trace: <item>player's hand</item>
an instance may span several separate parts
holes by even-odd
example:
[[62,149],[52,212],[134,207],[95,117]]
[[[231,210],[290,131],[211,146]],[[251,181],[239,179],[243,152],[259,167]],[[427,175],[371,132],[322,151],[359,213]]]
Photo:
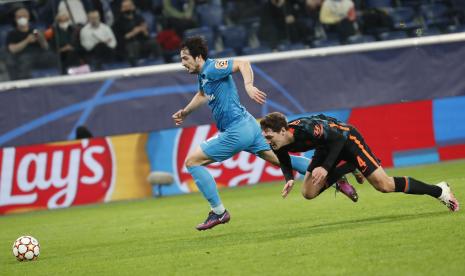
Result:
[[176,125],[181,125],[183,121],[187,115],[184,109],[180,109],[180,110],[173,114],[172,117],[173,118]]
[[312,172],[312,182],[314,185],[318,185],[324,181],[328,173],[328,171],[324,168],[320,166],[320,167],[315,168]]
[[282,191],[282,194],[281,194],[283,198],[286,198],[289,193],[292,189],[294,184],[294,180],[289,180],[285,185]]
[[251,85],[246,87],[246,90],[249,96],[256,102],[260,104],[264,104],[266,100],[266,93],[265,93],[254,86]]

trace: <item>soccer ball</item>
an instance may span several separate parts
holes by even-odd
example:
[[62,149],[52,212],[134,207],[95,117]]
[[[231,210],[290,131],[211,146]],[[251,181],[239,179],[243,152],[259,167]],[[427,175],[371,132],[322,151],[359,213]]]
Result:
[[31,236],[20,236],[14,243],[12,247],[13,254],[16,258],[18,261],[22,261],[26,260],[29,261],[36,260],[38,257],[40,253],[40,246],[38,240]]

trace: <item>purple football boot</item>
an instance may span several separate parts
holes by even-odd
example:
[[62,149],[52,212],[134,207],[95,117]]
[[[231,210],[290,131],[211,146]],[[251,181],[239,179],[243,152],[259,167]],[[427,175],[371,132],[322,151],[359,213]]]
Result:
[[345,177],[343,177],[336,182],[336,190],[341,192],[354,202],[357,202],[358,200],[358,195],[354,187],[350,184],[349,183]]
[[196,229],[200,231],[207,230],[212,228],[219,224],[224,224],[230,221],[230,215],[228,211],[226,209],[224,213],[220,215],[216,214],[212,211],[210,211],[208,216],[204,223],[202,223],[196,226]]

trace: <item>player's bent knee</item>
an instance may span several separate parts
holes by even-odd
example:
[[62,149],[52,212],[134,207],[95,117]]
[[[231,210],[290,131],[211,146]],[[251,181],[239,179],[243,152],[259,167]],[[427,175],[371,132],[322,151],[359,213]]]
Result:
[[200,162],[197,162],[196,158],[195,158],[191,156],[189,156],[185,161],[185,166],[189,168],[190,167],[196,166],[200,165]]
[[302,195],[305,199],[309,200],[313,199],[319,195],[317,193],[313,193],[310,191],[302,191]]
[[187,157],[184,163],[187,168],[195,166],[202,166],[207,165],[215,161],[208,158],[209,157],[204,156],[201,154],[192,154]]

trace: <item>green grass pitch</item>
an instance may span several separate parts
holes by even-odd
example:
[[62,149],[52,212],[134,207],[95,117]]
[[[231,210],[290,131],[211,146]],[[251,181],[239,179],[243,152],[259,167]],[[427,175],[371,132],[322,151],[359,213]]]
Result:
[[[195,194],[138,201],[114,203],[0,217],[0,275],[231,275],[451,275],[465,275],[465,205],[456,213],[449,212],[446,207],[431,197],[400,194],[383,194],[376,191],[367,183],[361,185],[355,184],[360,196],[359,203],[353,203],[340,193],[335,197],[334,189],[328,190],[315,200],[307,201],[300,194],[300,185],[296,185],[287,199],[279,197],[283,182],[242,188],[221,190],[222,200],[231,213],[231,222],[204,232],[195,231],[194,226],[205,218],[209,208],[199,194]],[[443,179],[449,182],[458,200],[465,204],[465,160],[430,165],[388,170],[389,175],[407,175],[435,184]],[[16,238],[27,233],[37,238],[41,245],[41,256],[35,262],[18,262],[12,254],[11,247]]]

